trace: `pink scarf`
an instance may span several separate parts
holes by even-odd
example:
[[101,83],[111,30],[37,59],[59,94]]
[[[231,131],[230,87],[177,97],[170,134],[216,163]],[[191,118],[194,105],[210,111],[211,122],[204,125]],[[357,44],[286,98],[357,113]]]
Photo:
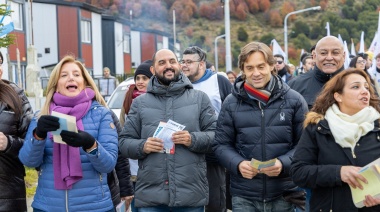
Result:
[[[83,178],[82,169],[80,155],[80,149],[76,147],[72,147],[68,145],[56,143],[54,141],[53,150],[53,157],[54,179],[54,184],[56,189],[63,189],[61,190],[71,189],[73,184],[77,182]],[[86,88],[80,92],[77,96],[73,97],[68,97],[56,92],[53,96],[53,100],[50,106],[50,113],[54,111],[69,115],[76,117],[77,130],[84,130],[82,119],[87,113],[91,106],[92,100],[95,96],[95,92],[91,88]],[[52,137],[51,133],[50,135],[51,139]]]

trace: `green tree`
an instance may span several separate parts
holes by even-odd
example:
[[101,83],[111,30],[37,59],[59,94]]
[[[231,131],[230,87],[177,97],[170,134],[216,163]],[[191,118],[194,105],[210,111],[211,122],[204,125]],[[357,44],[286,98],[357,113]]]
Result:
[[244,41],[244,42],[248,40],[248,34],[244,28],[243,27],[239,27],[237,32],[238,34],[238,40],[240,41]]
[[272,40],[276,38],[274,34],[270,33],[263,35],[260,39],[259,41],[266,44],[266,45],[270,46]]
[[[16,35],[11,34],[7,34],[7,35],[1,38],[0,39],[0,47],[7,47],[12,44],[14,44],[15,36]],[[12,11],[8,10],[7,9],[7,5],[5,4],[1,4],[0,7],[0,16],[10,16]],[[4,25],[2,22],[0,25],[0,32],[1,32],[4,26]]]
[[301,21],[296,21],[293,28],[292,27],[292,31],[295,33],[290,34],[290,37],[293,38],[297,37],[299,34],[303,34],[307,36],[307,38],[310,34],[310,30],[309,25]]
[[293,39],[294,46],[299,49],[307,49],[307,50],[311,48],[310,42],[309,38],[304,34],[303,33],[299,34],[295,39]]

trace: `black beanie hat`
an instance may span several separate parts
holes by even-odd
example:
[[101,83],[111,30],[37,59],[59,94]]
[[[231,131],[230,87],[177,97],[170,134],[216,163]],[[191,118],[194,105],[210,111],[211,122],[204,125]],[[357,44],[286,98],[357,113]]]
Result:
[[152,67],[153,61],[151,60],[147,60],[143,62],[137,67],[136,71],[135,69],[134,79],[136,82],[136,76],[140,74],[147,76],[149,78],[151,78],[153,75],[151,71],[150,70],[151,65]]

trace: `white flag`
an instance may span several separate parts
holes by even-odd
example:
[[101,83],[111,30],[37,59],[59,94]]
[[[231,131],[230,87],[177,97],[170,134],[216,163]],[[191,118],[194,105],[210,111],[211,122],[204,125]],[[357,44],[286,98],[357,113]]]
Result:
[[351,46],[350,55],[356,56],[356,53],[354,43],[352,37],[351,40]]
[[325,27],[327,31],[327,36],[330,36],[330,29],[329,22],[327,22],[326,25],[326,27]]
[[344,41],[344,45],[345,57],[344,67],[345,69],[349,67],[350,60],[349,55],[350,53],[348,49],[347,43],[348,42]]
[[278,54],[282,55],[285,59],[284,61],[287,62],[286,54],[285,53],[282,49],[281,47],[275,39],[274,38],[271,42],[273,55]]
[[338,34],[338,38],[342,44],[344,44],[343,40],[340,34]]
[[369,51],[373,52],[374,54],[373,60],[371,68],[369,68],[369,73],[374,73],[376,69],[376,55],[380,53],[380,10],[379,13],[378,26],[377,31],[373,40],[370,47]]
[[[304,52],[304,49],[301,49],[301,51],[300,58],[301,58]],[[302,64],[303,65],[301,60],[300,63],[299,68],[302,68]]]
[[359,49],[358,53],[364,53],[365,46],[364,37],[364,31],[362,31],[361,36]]

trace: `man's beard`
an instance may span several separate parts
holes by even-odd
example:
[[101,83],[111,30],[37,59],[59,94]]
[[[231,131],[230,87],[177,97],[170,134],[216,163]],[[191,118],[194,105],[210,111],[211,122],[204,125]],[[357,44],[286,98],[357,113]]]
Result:
[[187,76],[191,82],[194,82],[196,77],[199,75],[199,64],[197,68],[197,69],[194,74]]
[[[160,75],[156,74],[156,76],[159,82],[164,85],[169,86],[171,82],[177,82],[179,79],[179,72],[175,72],[174,69],[167,69],[162,73],[164,74]],[[174,77],[171,79],[166,78],[165,75],[165,73],[168,71],[173,71],[174,73]]]

